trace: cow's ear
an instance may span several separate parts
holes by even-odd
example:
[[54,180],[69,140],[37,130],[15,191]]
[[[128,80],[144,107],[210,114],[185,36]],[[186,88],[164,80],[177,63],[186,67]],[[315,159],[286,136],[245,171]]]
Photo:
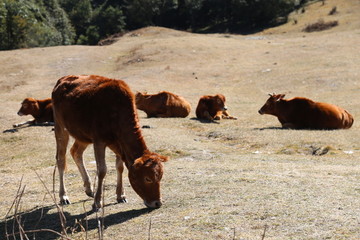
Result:
[[276,97],[276,101],[279,101],[285,97],[285,94],[278,94]]
[[39,109],[40,107],[39,108],[39,103],[37,100],[33,102],[31,102],[31,106],[34,108],[35,108]]
[[143,164],[144,166],[144,162],[142,157],[141,157],[137,159],[136,159],[133,164],[133,167],[136,169],[140,168]]
[[220,104],[225,103],[226,99],[225,101],[225,96],[221,94],[217,94],[216,96],[216,100],[217,104]]
[[163,162],[167,162],[169,159],[169,157],[160,155],[160,161]]

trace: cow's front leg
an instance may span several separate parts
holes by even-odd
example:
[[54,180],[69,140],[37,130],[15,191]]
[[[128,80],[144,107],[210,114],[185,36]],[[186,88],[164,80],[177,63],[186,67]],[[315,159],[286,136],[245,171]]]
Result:
[[83,180],[85,191],[86,194],[90,197],[94,197],[94,196],[89,175],[84,164],[83,157],[83,153],[88,145],[88,144],[80,142],[76,140],[75,141],[70,151],[71,154],[77,166]]
[[230,119],[237,120],[237,117],[231,116],[225,109],[222,114],[222,118],[225,119]]
[[117,155],[116,156],[116,160],[117,178],[117,186],[116,190],[117,200],[118,203],[126,203],[127,201],[125,194],[122,180],[122,176],[124,168],[124,164],[121,158],[121,156]]
[[94,211],[96,211],[102,207],[103,205],[102,201],[103,191],[103,181],[106,175],[107,169],[107,168],[105,160],[105,152],[106,144],[102,142],[94,142],[94,148],[95,158],[97,166],[97,173],[98,181],[97,190],[95,194],[93,208]]
[[214,117],[213,119],[216,120],[220,120],[222,117],[222,111],[218,111]]
[[25,125],[29,125],[30,126],[35,124],[35,119],[31,120],[28,120],[28,121],[16,124],[13,124],[13,126],[14,128],[21,127]]
[[66,152],[69,139],[69,135],[67,131],[63,128],[57,125],[55,127],[56,149],[56,161],[59,174],[59,192],[60,204],[64,204],[65,205],[70,204],[70,201],[66,193],[66,188],[64,182],[64,174],[66,167]]

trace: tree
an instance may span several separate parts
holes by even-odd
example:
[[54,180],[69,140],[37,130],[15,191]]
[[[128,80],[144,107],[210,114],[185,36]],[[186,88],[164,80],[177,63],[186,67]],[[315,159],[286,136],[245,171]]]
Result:
[[63,7],[76,31],[76,35],[79,36],[86,33],[87,29],[90,25],[90,23],[93,17],[93,11],[92,7],[91,2],[90,0],[75,0],[77,1],[69,0],[60,0],[60,5]]
[[41,46],[46,46],[66,44],[72,44],[74,35],[71,29],[71,26],[66,16],[55,0],[46,1],[48,8],[54,11],[50,14],[47,9],[42,0],[3,0],[0,4],[0,22],[2,23],[0,26],[0,49],[10,49]]
[[162,26],[174,27],[174,23],[176,15],[177,1],[173,0],[126,0],[125,3],[127,25],[129,29],[135,29],[147,26],[151,26],[155,25]]

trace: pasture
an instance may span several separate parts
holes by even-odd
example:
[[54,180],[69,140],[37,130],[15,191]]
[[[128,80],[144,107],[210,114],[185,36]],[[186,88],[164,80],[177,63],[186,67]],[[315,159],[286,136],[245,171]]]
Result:
[[[339,26],[323,32],[305,33],[298,29],[306,25],[305,16],[299,16],[298,25],[289,24],[254,35],[209,34],[201,35],[154,27],[144,28],[127,34],[110,46],[68,46],[0,51],[0,93],[1,99],[0,132],[0,238],[5,239],[5,216],[14,214],[13,205],[20,183],[24,190],[18,209],[25,230],[46,229],[61,232],[58,210],[41,180],[52,193],[53,189],[58,202],[58,173],[54,178],[55,156],[55,141],[52,127],[29,127],[10,131],[13,124],[28,120],[16,114],[24,97],[48,98],[59,77],[70,74],[95,74],[127,81],[133,92],[144,91],[155,93],[165,90],[182,96],[192,104],[192,110],[188,118],[146,118],[145,112],[139,111],[140,122],[145,140],[150,150],[171,157],[165,164],[161,188],[164,204],[160,209],[150,211],[130,187],[128,179],[124,179],[128,204],[116,204],[116,182],[115,155],[107,150],[108,171],[105,182],[103,222],[105,239],[322,239],[360,239],[360,143],[359,139],[360,95],[360,20],[357,14],[360,10],[360,2],[349,5],[344,1],[328,0],[323,7],[319,1],[306,10],[310,20],[315,19],[311,14],[332,20],[339,19]],[[303,96],[317,101],[333,103],[349,111],[356,119],[352,128],[345,130],[324,131],[279,129],[281,125],[275,117],[257,113],[272,92],[285,93],[287,97]],[[98,239],[97,214],[90,211],[93,200],[85,195],[80,175],[68,152],[68,170],[65,177],[69,197],[73,204],[63,208],[70,239]],[[201,95],[225,94],[229,113],[239,120],[222,120],[217,123],[204,123],[195,119],[195,108]],[[92,179],[97,174],[92,150],[90,146],[83,155]],[[58,239],[57,235],[50,232],[36,233],[36,239]],[[339,14],[332,16],[326,15],[336,3]],[[7,219],[8,229],[12,229],[13,220]]]

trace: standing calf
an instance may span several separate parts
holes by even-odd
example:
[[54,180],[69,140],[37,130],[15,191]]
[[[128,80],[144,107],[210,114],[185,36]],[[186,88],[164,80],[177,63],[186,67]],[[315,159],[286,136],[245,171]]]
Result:
[[211,120],[230,119],[237,119],[236,117],[230,116],[227,110],[225,103],[226,100],[224,95],[220,94],[218,94],[214,96],[207,95],[201,97],[198,103],[196,110],[196,115],[198,119],[203,119],[213,121]]
[[270,96],[265,104],[258,112],[261,114],[268,114],[276,116],[282,125],[283,128],[306,129],[346,129],[351,127],[354,121],[353,117],[350,113],[343,109],[334,105],[326,103],[316,102],[306,98],[301,97],[297,97],[290,99],[284,99],[285,94],[269,94]]
[[66,204],[70,203],[64,183],[64,172],[66,165],[65,155],[70,135],[76,139],[71,149],[71,154],[81,174],[84,183],[85,191],[88,196],[93,196],[89,175],[84,165],[82,154],[87,146],[92,143],[94,148],[95,159],[97,164],[97,176],[98,182],[93,205],[94,210],[102,207],[102,198],[103,180],[107,171],[105,159],[105,148],[109,147],[116,155],[117,181],[117,202],[126,202],[122,181],[123,161],[127,167],[130,184],[138,195],[144,200],[144,204],[151,208],[157,208],[161,206],[160,181],[163,174],[163,162],[168,161],[167,157],[149,151],[142,136],[138,121],[133,94],[126,83],[122,81],[94,75],[87,76],[66,76],[58,80],[52,93],[54,115],[55,119],[55,134],[57,151],[56,156],[60,180],[60,187],[59,194],[61,203]]
[[137,109],[144,111],[147,115],[147,117],[179,117],[184,118],[188,116],[191,110],[191,104],[182,97],[172,93],[164,91],[157,94],[136,93],[136,103]]
[[28,115],[32,115],[35,119],[21,123],[12,125],[14,126],[12,127],[18,127],[29,124],[30,125],[37,125],[45,123],[48,125],[54,125],[54,121],[53,114],[51,98],[43,99],[44,100],[39,100],[32,98],[25,98],[22,103],[20,108],[17,114],[20,116]]

